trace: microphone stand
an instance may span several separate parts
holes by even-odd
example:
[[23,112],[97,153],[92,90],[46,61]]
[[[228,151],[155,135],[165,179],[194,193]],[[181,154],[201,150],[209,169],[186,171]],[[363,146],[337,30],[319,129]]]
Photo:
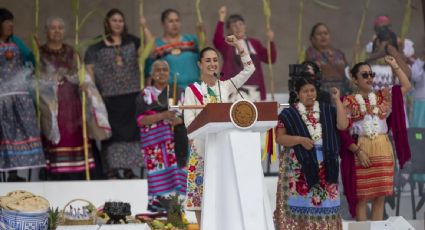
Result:
[[[241,98],[244,99],[243,95],[241,94],[239,88],[237,87],[236,86],[232,80],[232,78],[229,78],[229,79],[233,86],[234,87]],[[225,74],[221,72],[220,75],[222,76]]]
[[218,73],[213,72],[215,73],[213,74],[216,79],[217,77],[218,83],[219,95],[220,99],[220,103],[222,103],[221,89],[220,84],[220,78],[222,75],[220,72],[220,77],[216,74]]

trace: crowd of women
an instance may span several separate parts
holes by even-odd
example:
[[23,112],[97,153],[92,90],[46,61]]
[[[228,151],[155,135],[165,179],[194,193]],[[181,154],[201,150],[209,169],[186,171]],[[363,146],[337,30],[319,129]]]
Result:
[[[18,175],[18,170],[42,168],[46,180],[82,180],[87,167],[109,179],[138,178],[133,170],[143,165],[147,173],[149,198],[148,211],[162,211],[161,200],[172,194],[180,196],[188,210],[194,210],[199,222],[202,202],[204,141],[187,139],[187,128],[201,110],[170,110],[169,105],[204,105],[209,103],[230,102],[237,97],[236,88],[240,88],[251,101],[266,100],[266,91],[261,63],[275,62],[277,54],[272,30],[266,30],[267,40],[271,43],[269,60],[266,45],[246,34],[246,25],[242,16],[237,14],[227,16],[226,6],[218,10],[218,20],[213,40],[214,47],[200,48],[199,35],[181,33],[180,13],[175,8],[162,11],[161,20],[164,31],[162,37],[154,38],[144,17],[138,19],[148,42],[153,41],[154,47],[146,63],[146,86],[142,90],[138,60],[140,53],[140,39],[128,33],[124,13],[117,9],[112,9],[106,14],[103,34],[86,51],[82,60],[72,46],[64,43],[65,23],[60,17],[49,18],[45,25],[46,43],[39,45],[39,61],[35,62],[33,54],[13,32],[13,14],[5,8],[0,9],[0,171],[5,172],[1,181],[19,181],[26,180]],[[402,40],[392,31],[389,16],[378,16],[374,22],[375,34],[367,49],[371,53],[366,61],[354,64],[351,70],[343,52],[331,46],[329,28],[323,23],[314,24],[310,36],[311,46],[307,49],[305,66],[310,75],[294,78],[294,89],[290,95],[290,107],[280,112],[276,132],[276,142],[285,147],[279,157],[280,163],[276,207],[274,218],[277,229],[341,229],[339,174],[341,174],[351,214],[359,221],[368,219],[366,209],[368,202],[372,203],[371,220],[383,219],[384,197],[392,194],[395,156],[401,166],[409,160],[410,152],[407,141],[406,124],[405,105],[403,98],[415,84],[412,126],[425,128],[425,78],[424,65],[425,55],[415,58],[412,41],[406,39]],[[92,142],[84,139],[81,92],[94,97],[92,104],[100,104],[107,118],[100,130],[110,135],[92,135]],[[82,81],[78,74],[78,63],[83,63],[87,73]],[[92,114],[94,125],[101,126],[101,117]],[[34,64],[38,64],[39,78],[34,77]],[[390,129],[396,147],[394,152],[389,137]],[[93,113],[93,108],[87,107],[88,112]]]

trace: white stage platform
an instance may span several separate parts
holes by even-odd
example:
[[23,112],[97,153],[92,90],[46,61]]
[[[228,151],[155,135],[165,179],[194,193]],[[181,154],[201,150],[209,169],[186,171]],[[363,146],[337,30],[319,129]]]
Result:
[[[118,201],[129,202],[131,205],[132,214],[142,213],[147,211],[147,180],[108,180],[106,181],[97,181],[49,182],[10,183],[0,183],[0,196],[14,190],[26,190],[46,198],[50,201],[52,207],[58,207],[61,209],[71,200],[77,198],[85,199],[90,201],[97,207],[102,205],[107,201]],[[275,208],[275,197],[277,182],[277,177],[266,177],[265,180],[267,189],[270,199],[270,206],[273,212]],[[402,196],[401,209],[401,213],[405,219],[411,219],[410,196]],[[409,223],[418,230],[424,230],[423,210],[418,213],[418,220],[409,220]],[[358,228],[350,221],[344,221],[344,230],[350,230],[367,229],[368,223],[365,223]],[[192,212],[188,212],[189,222],[197,222]],[[121,229],[117,226],[103,226],[99,229]],[[70,228],[60,228],[57,230],[91,229],[90,227],[86,228]],[[138,229],[144,229],[144,225],[137,225]],[[130,224],[125,229],[131,230]],[[383,230],[388,228],[378,228]],[[389,213],[391,216],[395,213]]]

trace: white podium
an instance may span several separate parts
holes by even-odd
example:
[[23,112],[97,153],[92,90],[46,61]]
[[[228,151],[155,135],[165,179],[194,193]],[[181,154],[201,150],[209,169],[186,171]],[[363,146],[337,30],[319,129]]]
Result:
[[202,204],[202,217],[201,230],[222,230],[226,229],[239,230],[273,230],[274,228],[269,200],[265,186],[261,160],[261,151],[260,134],[275,126],[277,121],[277,104],[273,102],[255,103],[258,111],[258,120],[251,128],[244,130],[235,127],[230,120],[229,111],[232,103],[208,104],[188,128],[189,139],[198,138],[205,139],[204,190]]

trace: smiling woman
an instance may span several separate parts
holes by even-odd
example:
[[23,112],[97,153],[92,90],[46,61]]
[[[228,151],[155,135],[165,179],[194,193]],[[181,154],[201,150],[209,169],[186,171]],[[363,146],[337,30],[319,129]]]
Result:
[[142,159],[138,142],[139,136],[135,116],[136,112],[135,107],[136,98],[139,93],[140,82],[138,61],[138,51],[140,44],[140,40],[136,37],[127,33],[126,21],[123,12],[117,9],[111,9],[106,15],[104,23],[105,39],[89,47],[86,53],[85,60],[86,67],[91,77],[93,77],[97,87],[105,103],[108,114],[108,118],[112,129],[112,138],[102,142],[102,155],[108,171],[108,177],[112,179],[118,179],[118,169],[124,169],[124,176],[127,178],[136,178],[131,168],[141,166]]
[[[229,102],[229,95],[234,92],[248,80],[255,70],[255,66],[243,45],[243,40],[238,40],[234,34],[225,38],[228,45],[237,49],[244,69],[231,79],[223,81],[217,79],[217,73],[220,67],[218,52],[213,47],[207,47],[201,50],[198,65],[201,72],[201,83],[194,83],[188,86],[185,91],[184,105],[204,105],[210,103]],[[191,211],[195,211],[198,223],[201,223],[201,205],[203,189],[204,161],[204,154],[205,144],[204,140],[198,139],[192,140],[188,167],[188,181],[186,203],[186,208]],[[188,127],[200,113],[200,110],[184,110],[185,125]]]
[[[357,93],[345,97],[343,101],[344,105],[349,113],[350,125],[350,134],[353,135],[353,141],[346,137],[347,133],[342,133],[343,148],[349,150],[349,152],[341,154],[342,161],[341,165],[348,165],[344,162],[349,162],[348,154],[354,155],[354,162],[351,162],[350,170],[354,169],[354,172],[347,172],[347,169],[342,168],[341,172],[348,202],[349,202],[351,214],[355,214],[357,221],[364,221],[368,219],[366,209],[367,204],[370,200],[372,204],[371,220],[382,220],[384,211],[384,204],[385,196],[393,194],[393,185],[394,163],[393,148],[388,136],[389,129],[391,128],[397,149],[397,153],[401,167],[410,157],[410,151],[408,146],[406,128],[401,120],[404,115],[404,110],[399,106],[402,106],[402,96],[406,94],[410,89],[411,85],[406,75],[399,66],[399,64],[393,56],[386,56],[385,61],[389,66],[400,82],[400,86],[386,87],[376,91],[373,90],[373,79],[375,75],[370,65],[364,62],[357,63],[351,70],[351,76],[357,88]],[[393,118],[395,118],[398,125],[394,125]]]

